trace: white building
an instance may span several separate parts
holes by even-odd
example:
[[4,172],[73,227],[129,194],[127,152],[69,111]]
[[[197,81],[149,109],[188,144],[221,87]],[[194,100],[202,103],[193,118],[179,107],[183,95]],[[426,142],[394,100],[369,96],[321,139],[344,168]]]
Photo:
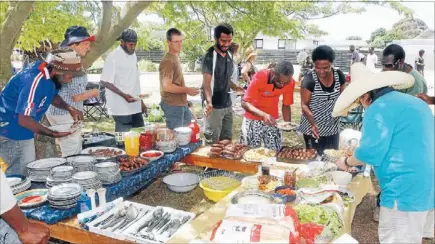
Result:
[[289,39],[281,39],[278,37],[272,37],[259,34],[254,41],[253,45],[258,49],[275,50],[284,49],[288,50],[292,50],[313,49],[319,45],[327,45],[331,47],[336,50],[348,50],[350,45],[353,45],[362,49],[368,49],[368,45],[366,41],[362,40],[325,40],[312,38],[308,37],[309,38],[303,40]]

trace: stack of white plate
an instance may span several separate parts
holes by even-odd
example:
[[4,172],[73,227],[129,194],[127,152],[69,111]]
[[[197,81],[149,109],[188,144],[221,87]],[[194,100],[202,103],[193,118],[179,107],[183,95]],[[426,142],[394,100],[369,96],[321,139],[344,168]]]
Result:
[[74,173],[74,167],[65,165],[64,166],[60,166],[52,168],[50,172],[50,176],[47,177],[46,181],[46,185],[49,189],[54,186],[57,185],[65,183],[72,183],[73,181],[72,176]]
[[65,183],[55,186],[54,186],[49,190],[47,198],[51,207],[53,208],[60,209],[68,209],[76,207],[77,205],[78,200],[82,191],[82,187],[78,184],[74,183]]
[[38,182],[45,182],[47,177],[50,173],[50,170],[55,167],[58,166],[64,165],[66,162],[66,160],[62,158],[46,158],[48,159],[43,159],[32,162],[27,165],[28,174],[31,181]]
[[89,189],[94,189],[96,190],[102,187],[102,185],[101,181],[100,181],[97,173],[92,171],[82,171],[84,172],[79,172],[73,175],[73,179],[75,183],[77,183],[81,185],[83,189],[83,191],[85,191]]
[[89,156],[85,155],[81,156],[77,156],[72,159],[71,160],[71,164],[74,168],[75,172],[92,171],[93,171],[93,168],[94,164],[96,161],[94,157],[90,155]]
[[13,194],[17,194],[22,192],[25,191],[31,187],[31,181],[26,177],[22,175],[10,175],[12,176],[8,176],[7,179],[9,186],[10,186],[13,193]]
[[103,185],[104,184],[111,184],[118,183],[122,178],[119,166],[117,163],[113,162],[102,162],[94,165],[95,170],[98,174],[99,178]]

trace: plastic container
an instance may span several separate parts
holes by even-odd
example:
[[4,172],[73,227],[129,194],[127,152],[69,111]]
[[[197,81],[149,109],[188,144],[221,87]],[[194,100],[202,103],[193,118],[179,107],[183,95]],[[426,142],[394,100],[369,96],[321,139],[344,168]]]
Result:
[[124,135],[125,151],[128,156],[132,156],[134,157],[139,155],[139,151],[140,147],[139,140],[140,135],[138,133],[134,132],[129,132]]
[[197,124],[195,120],[191,120],[191,123],[187,126],[192,129],[191,140],[190,142],[192,143],[196,143],[200,141],[200,128],[198,124]]
[[146,131],[141,133],[139,140],[140,146],[140,151],[143,152],[150,150],[152,150],[154,147],[155,139],[155,135],[154,131],[148,130]]
[[87,212],[87,211],[91,210],[91,201],[89,197],[87,196],[85,192],[82,192],[78,201],[77,208],[79,213]]

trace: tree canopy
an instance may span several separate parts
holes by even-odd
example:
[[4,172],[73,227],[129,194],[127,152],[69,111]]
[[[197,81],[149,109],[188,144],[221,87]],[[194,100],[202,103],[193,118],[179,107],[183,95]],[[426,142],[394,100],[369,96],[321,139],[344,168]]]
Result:
[[385,47],[386,42],[394,40],[408,39],[412,39],[416,37],[423,32],[428,28],[425,22],[419,19],[415,18],[407,17],[409,18],[404,18],[395,23],[391,29],[387,31],[385,28],[379,28],[372,32],[371,37],[369,41],[369,44],[374,47],[381,48]]
[[[146,1],[132,1],[126,2],[121,5],[108,1],[60,1],[54,2],[18,1],[12,2],[0,2],[1,40],[0,67],[0,85],[9,79],[11,72],[10,58],[13,48],[20,48],[24,50],[32,50],[39,45],[48,45],[60,42],[67,27],[73,25],[82,25],[88,27],[90,32],[97,34],[97,40],[92,44],[90,52],[84,61],[86,67],[114,46],[116,39],[123,30],[131,26],[139,32],[139,46],[148,49],[161,48],[164,42],[159,42],[153,39],[150,34],[154,30],[176,27],[184,31],[186,36],[183,54],[191,63],[204,53],[206,48],[213,44],[212,30],[218,23],[225,22],[231,23],[235,30],[235,36],[234,41],[241,45],[241,51],[252,44],[254,39],[259,33],[270,36],[277,36],[283,39],[287,38],[298,39],[308,36],[316,37],[327,34],[314,25],[310,24],[307,20],[330,17],[337,14],[358,13],[365,11],[363,7],[356,7],[348,2],[341,2],[327,1],[323,2],[313,1],[298,2],[294,1],[283,2],[275,1],[223,1],[219,2],[181,1],[150,2]],[[137,17],[146,9],[145,14],[150,13],[156,14],[165,20],[165,25],[161,26],[146,23],[138,24]],[[397,2],[381,1],[372,2],[367,0],[362,2],[383,5],[388,5],[399,12],[408,16],[412,15],[412,11]]]

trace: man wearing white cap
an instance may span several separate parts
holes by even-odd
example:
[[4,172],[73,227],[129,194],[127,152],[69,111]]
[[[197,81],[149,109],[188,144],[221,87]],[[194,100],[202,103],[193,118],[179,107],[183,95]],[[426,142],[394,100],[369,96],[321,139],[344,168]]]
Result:
[[141,91],[140,84],[140,74],[137,63],[137,57],[135,51],[137,40],[137,35],[135,31],[128,29],[123,31],[121,35],[118,39],[121,44],[107,56],[100,79],[102,84],[108,89],[107,94],[107,105],[108,113],[115,119],[115,132],[128,132],[130,129],[144,126],[144,122],[142,112],[146,112],[146,107],[143,102],[139,97]]
[[372,165],[382,192],[378,233],[380,243],[421,243],[423,237],[433,238],[434,234],[434,160],[434,120],[430,108],[420,99],[394,90],[410,88],[414,83],[414,78],[405,72],[395,71],[372,73],[367,67],[360,63],[356,63],[351,68],[352,81],[339,97],[336,102],[333,112],[334,117],[345,115],[348,111],[360,103],[366,109],[363,121],[362,135],[359,146],[352,157],[343,158],[336,162],[340,169],[345,170],[353,166],[367,164]]

